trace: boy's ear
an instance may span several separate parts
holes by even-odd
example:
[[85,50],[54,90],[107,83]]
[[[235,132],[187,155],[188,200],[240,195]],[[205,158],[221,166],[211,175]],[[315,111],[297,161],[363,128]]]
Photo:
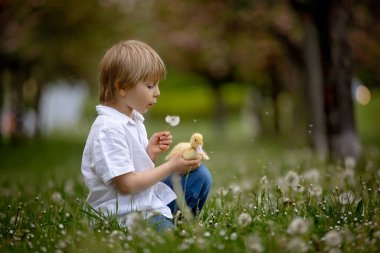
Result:
[[125,96],[126,94],[126,87],[125,89],[120,81],[117,81],[116,86],[118,92],[121,96]]
[[127,92],[126,93],[126,89],[122,88],[121,88],[117,90],[120,92],[118,93],[122,96],[125,96]]

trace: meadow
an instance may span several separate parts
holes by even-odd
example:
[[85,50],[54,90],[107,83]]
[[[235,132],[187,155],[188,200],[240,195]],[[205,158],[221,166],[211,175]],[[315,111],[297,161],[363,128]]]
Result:
[[[329,162],[315,155],[304,145],[290,144],[289,140],[275,137],[253,138],[245,134],[237,118],[231,119],[224,133],[216,132],[211,121],[204,119],[183,119],[177,127],[168,127],[163,119],[147,118],[146,122],[148,133],[164,129],[171,130],[175,142],[188,140],[195,130],[201,132],[205,137],[204,149],[209,153],[211,160],[204,163],[210,168],[214,180],[209,199],[203,211],[193,221],[175,218],[177,226],[175,230],[167,233],[159,234],[141,220],[130,230],[118,226],[114,217],[100,217],[87,209],[85,203],[87,192],[80,173],[81,156],[86,135],[58,135],[48,138],[40,138],[12,146],[0,146],[1,175],[0,180],[0,252],[185,252],[377,252],[380,247],[380,149],[376,139],[377,135],[366,121],[359,123],[363,130],[363,157],[357,161],[349,156],[343,162]],[[161,157],[158,164],[164,161]]]

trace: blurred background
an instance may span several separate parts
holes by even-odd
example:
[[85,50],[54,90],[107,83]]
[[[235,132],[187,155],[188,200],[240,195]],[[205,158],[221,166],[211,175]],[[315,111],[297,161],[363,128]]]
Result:
[[[167,78],[160,83],[161,95],[156,106],[145,116],[148,134],[166,129],[172,131],[175,143],[189,139],[193,132],[198,131],[205,135],[205,149],[210,152],[211,159],[219,160],[215,167],[226,166],[222,163],[231,155],[235,164],[244,160],[242,156],[261,158],[267,149],[272,157],[291,148],[305,148],[323,158],[360,158],[368,146],[378,148],[380,144],[380,121],[378,117],[380,106],[380,2],[375,0],[356,1],[286,0],[213,0],[207,1],[191,0],[90,0],[86,1],[18,0],[0,0],[0,103],[1,107],[0,128],[0,166],[4,172],[32,168],[43,170],[69,162],[71,170],[79,174],[81,155],[89,129],[96,116],[95,107],[98,103],[98,63],[107,49],[121,40],[134,39],[145,41],[159,53],[168,68]],[[165,115],[179,115],[182,123],[175,127],[170,127],[164,122]]]

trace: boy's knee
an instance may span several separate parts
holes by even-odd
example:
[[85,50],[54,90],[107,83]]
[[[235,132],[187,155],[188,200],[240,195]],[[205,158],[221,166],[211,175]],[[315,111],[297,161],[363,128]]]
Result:
[[208,190],[211,187],[212,183],[212,176],[209,170],[205,165],[201,164],[201,165],[196,171],[198,175],[196,176],[199,177],[199,180],[203,180],[204,184],[204,185]]
[[204,179],[204,184],[208,186],[208,188],[210,188],[212,184],[212,177],[211,173],[207,167],[202,164],[199,168],[200,169],[202,174],[202,178]]

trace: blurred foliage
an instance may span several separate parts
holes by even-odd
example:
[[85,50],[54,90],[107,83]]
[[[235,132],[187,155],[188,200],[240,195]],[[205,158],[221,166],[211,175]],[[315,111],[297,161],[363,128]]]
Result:
[[[117,41],[134,38],[148,42],[162,56],[169,69],[168,78],[161,83],[162,93],[158,104],[151,112],[152,117],[161,117],[167,114],[178,114],[186,118],[199,118],[214,115],[219,106],[215,86],[217,86],[226,110],[221,112],[236,115],[243,104],[249,90],[253,86],[265,97],[272,97],[275,89],[284,94],[291,103],[289,121],[293,123],[287,128],[294,134],[305,126],[307,116],[303,89],[304,83],[295,69],[293,61],[299,61],[303,37],[302,23],[294,12],[291,1],[285,0],[275,1],[264,0],[212,1],[152,0],[148,1],[120,0],[92,0],[79,3],[73,0],[64,1],[40,0],[28,1],[24,0],[0,1],[0,55],[1,59],[0,68],[1,83],[0,90],[0,103],[4,105],[4,100],[10,100],[11,105],[21,112],[32,106],[38,113],[38,101],[42,87],[47,83],[58,78],[86,80],[91,87],[91,105],[85,109],[85,117],[89,119],[95,114],[93,107],[97,102],[97,69],[98,63],[105,50]],[[367,85],[378,88],[380,79],[379,54],[379,18],[376,14],[379,9],[378,1],[369,0],[358,2],[350,1],[350,40],[354,62],[353,71]],[[275,105],[281,109],[281,102],[265,102],[265,111],[276,112]],[[299,50],[289,51],[289,45],[296,45]]]
[[128,32],[124,14],[115,5],[101,4],[97,1],[83,1],[79,6],[77,1],[31,1],[17,0],[15,1],[1,1],[1,7],[0,18],[2,25],[0,32],[1,42],[0,52],[2,60],[2,70],[12,70],[19,67],[26,67],[25,71],[30,72],[29,78],[34,78],[42,82],[64,77],[92,79],[96,73],[96,66],[104,48],[112,43],[115,38]]
[[357,120],[357,126],[362,139],[364,143],[368,144],[372,144],[380,146],[380,136],[378,130],[380,127],[380,120],[375,120],[378,116],[380,105],[380,94],[379,90],[374,90],[371,95],[371,101],[366,105],[364,105],[357,103],[355,108]]

